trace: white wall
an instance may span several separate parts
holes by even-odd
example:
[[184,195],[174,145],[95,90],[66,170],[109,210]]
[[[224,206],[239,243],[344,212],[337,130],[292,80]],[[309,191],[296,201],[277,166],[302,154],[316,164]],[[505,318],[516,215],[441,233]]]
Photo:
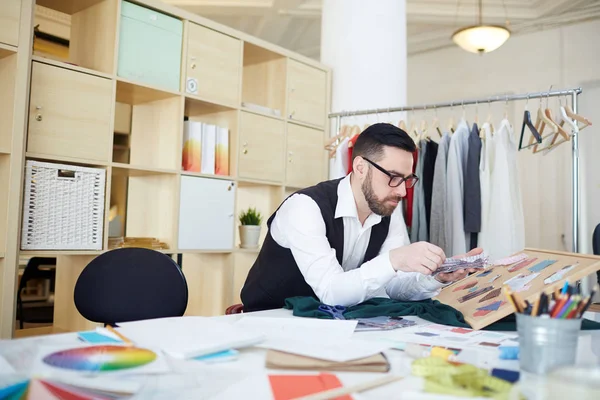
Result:
[[[582,203],[587,209],[582,210],[582,239],[580,251],[591,252],[589,237],[596,224],[600,223],[600,211],[586,212],[600,207],[600,144],[599,136],[600,114],[599,84],[600,80],[600,20],[550,30],[511,37],[506,44],[496,51],[482,56],[466,52],[456,47],[410,56],[408,62],[408,104],[417,104],[468,98],[475,98],[504,93],[519,93],[547,91],[552,84],[555,89],[582,85],[584,91],[580,98],[580,112],[587,111],[586,116],[597,124],[581,132],[582,195],[586,197]],[[524,201],[527,246],[550,249],[571,250],[571,143],[561,146],[545,156],[527,151],[519,152],[520,180]],[[525,101],[509,103],[508,113],[518,141],[520,132]],[[497,124],[504,114],[504,103],[494,103],[489,107],[486,103],[477,106],[480,121],[487,119],[489,108]],[[450,114],[449,110],[439,110],[438,114],[444,127]],[[534,117],[540,101],[531,99],[528,106]],[[456,120],[461,117],[462,111],[460,104],[452,110]],[[467,119],[472,122],[475,106],[466,108]],[[550,106],[556,109],[559,101],[550,98]],[[417,113],[416,118],[421,118],[422,113]],[[433,111],[427,111],[431,119]]]

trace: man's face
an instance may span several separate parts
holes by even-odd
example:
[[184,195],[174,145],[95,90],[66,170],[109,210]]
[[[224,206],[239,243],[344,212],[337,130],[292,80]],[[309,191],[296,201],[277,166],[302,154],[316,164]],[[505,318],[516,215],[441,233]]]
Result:
[[[376,214],[382,216],[390,216],[398,205],[402,198],[406,196],[406,184],[404,181],[400,186],[394,187],[390,187],[390,177],[372,165],[365,161],[369,168],[361,186],[363,194],[371,211]],[[398,148],[385,146],[382,160],[370,160],[394,176],[406,177],[412,174],[413,158],[412,154],[407,151]]]

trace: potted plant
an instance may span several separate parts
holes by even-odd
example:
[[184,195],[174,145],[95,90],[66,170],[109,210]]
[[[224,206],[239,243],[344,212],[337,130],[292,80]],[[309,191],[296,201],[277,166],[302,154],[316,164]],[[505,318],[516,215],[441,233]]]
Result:
[[250,208],[240,214],[239,219],[241,224],[239,228],[240,236],[240,248],[257,248],[259,240],[261,228],[262,216],[255,208]]

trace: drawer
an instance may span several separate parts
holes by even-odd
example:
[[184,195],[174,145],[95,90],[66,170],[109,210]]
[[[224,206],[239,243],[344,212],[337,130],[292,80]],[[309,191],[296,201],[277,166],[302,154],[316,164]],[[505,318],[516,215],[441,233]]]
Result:
[[240,103],[240,93],[242,66],[242,45],[240,40],[231,37],[196,24],[190,22],[189,26],[186,65],[186,92],[211,100],[238,107]]
[[292,123],[288,123],[287,128],[286,186],[290,186],[296,188],[302,188],[311,186],[325,180],[325,159],[326,153],[323,147],[324,137],[324,131],[297,125]]
[[288,115],[289,119],[303,122],[322,127],[325,123],[326,111],[327,89],[327,76],[326,72],[309,66],[294,60],[289,60],[288,65],[288,85],[289,94]]
[[239,160],[239,177],[245,178],[282,182],[284,177],[284,121],[245,112],[241,112],[240,131]]

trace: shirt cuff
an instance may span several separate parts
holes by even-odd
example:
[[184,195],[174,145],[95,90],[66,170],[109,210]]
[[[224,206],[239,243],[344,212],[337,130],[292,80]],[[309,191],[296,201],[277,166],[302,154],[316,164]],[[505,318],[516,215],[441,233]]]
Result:
[[417,280],[420,284],[426,291],[433,292],[437,291],[446,286],[447,286],[454,282],[443,283],[437,280],[432,276],[420,274],[417,275]]
[[385,286],[396,274],[396,272],[392,266],[388,252],[386,252],[374,258],[361,266],[359,269],[362,281],[366,283],[367,291],[371,293]]

